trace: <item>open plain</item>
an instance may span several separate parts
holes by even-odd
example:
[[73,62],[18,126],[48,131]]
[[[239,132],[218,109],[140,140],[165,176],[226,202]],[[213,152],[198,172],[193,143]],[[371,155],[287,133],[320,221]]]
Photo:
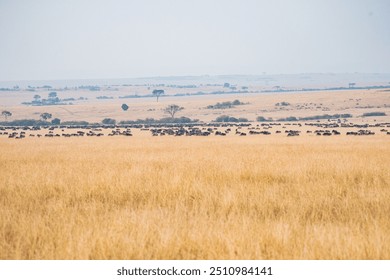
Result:
[[[99,123],[105,116],[121,120],[163,116],[162,107],[174,102],[186,109],[177,114],[199,119],[203,124],[165,126],[135,125],[97,125],[74,127],[57,125],[36,128],[2,126],[0,136],[0,259],[390,259],[390,132],[388,92],[379,90],[351,90],[318,92],[176,97],[166,96],[158,102],[151,98],[134,99],[128,111],[121,111],[122,99],[83,101],[78,104],[63,106],[28,106],[11,103],[9,97],[2,100],[13,113],[12,118],[28,118],[46,111],[63,120],[84,120]],[[275,119],[292,116],[302,117],[347,113],[353,117],[344,119],[279,122]],[[208,123],[221,114],[249,118],[249,123]],[[238,99],[245,104],[227,109],[205,109],[207,105]],[[363,117],[364,112],[383,111],[385,116]],[[255,122],[257,116],[273,118],[273,122]],[[288,102],[289,106],[275,106],[279,102]]]
[[376,136],[286,137],[256,135],[244,137],[141,137],[50,139],[0,139],[0,195],[0,259],[390,259],[390,171],[390,141],[387,135]]

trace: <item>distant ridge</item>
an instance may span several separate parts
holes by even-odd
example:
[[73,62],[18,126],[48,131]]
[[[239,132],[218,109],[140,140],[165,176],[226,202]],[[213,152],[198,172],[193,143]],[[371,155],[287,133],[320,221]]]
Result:
[[174,84],[179,85],[187,85],[192,84],[196,85],[205,84],[222,84],[226,82],[234,85],[243,86],[248,86],[279,87],[288,89],[301,88],[321,88],[348,87],[350,83],[357,87],[378,86],[390,86],[390,73],[302,73],[300,74],[274,74],[252,75],[226,75],[174,76],[161,76],[151,77],[107,79],[85,79],[51,80],[17,81],[0,81],[0,88],[5,88],[17,86],[24,88],[31,86],[40,86],[49,85],[55,87],[70,87],[92,85],[96,85],[100,86],[107,85],[143,85],[148,84],[152,85],[161,84],[170,85]]

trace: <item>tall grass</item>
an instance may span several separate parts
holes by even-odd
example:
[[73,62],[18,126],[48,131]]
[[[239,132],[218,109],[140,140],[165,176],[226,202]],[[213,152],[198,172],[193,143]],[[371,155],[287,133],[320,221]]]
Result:
[[234,137],[228,138],[140,138],[62,139],[24,139],[20,141],[0,139],[0,259],[390,259],[390,141],[385,137],[358,138],[315,138],[315,142],[309,138]]

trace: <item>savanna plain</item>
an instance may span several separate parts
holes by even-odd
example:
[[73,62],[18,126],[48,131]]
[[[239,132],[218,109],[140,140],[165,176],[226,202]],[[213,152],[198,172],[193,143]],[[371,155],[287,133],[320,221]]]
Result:
[[390,259],[390,147],[388,137],[370,136],[364,138],[312,138],[308,137],[284,138],[272,136],[266,137],[193,138],[189,137],[144,138],[54,139],[24,139],[20,142],[0,139],[0,156],[0,259]]
[[[208,122],[221,115],[248,118],[257,132],[269,130],[269,134],[250,135],[249,127],[238,128],[245,136],[237,134],[237,124],[225,138],[212,133],[209,137],[168,135],[153,137],[150,131],[131,127],[133,136],[106,136],[113,128],[103,128],[101,137],[30,137],[30,133],[49,134],[48,128],[42,128],[42,132],[27,132],[26,137],[21,138],[21,130],[16,130],[18,137],[9,138],[14,128],[5,128],[0,138],[0,259],[285,259],[390,259],[390,132],[389,125],[390,102],[388,91],[364,90],[263,94],[241,94],[173,97],[169,95],[157,102],[152,98],[126,100],[130,109],[122,112],[121,105],[124,101],[118,97],[126,88],[111,92],[113,99],[93,99],[102,92],[62,91],[57,94],[61,97],[86,95],[88,100],[75,101],[74,105],[27,106],[20,103],[32,100],[36,92],[4,92],[1,107],[13,113],[7,120],[36,117],[45,111],[65,121],[84,120],[96,122],[108,117],[122,120],[152,117],[161,119],[165,105],[175,103],[186,108],[176,116],[186,116]],[[337,125],[338,134],[316,136],[314,126],[306,126],[304,122],[283,122],[268,129],[255,119],[260,116],[276,119],[292,116],[302,117],[348,113],[354,117],[347,120],[321,120],[320,123]],[[206,106],[235,99],[241,100],[243,104],[234,108],[208,109]],[[300,136],[288,137],[286,132],[290,129],[302,131]],[[383,111],[382,116],[364,117],[364,113]],[[62,135],[61,127],[56,127],[53,134]],[[282,101],[288,102],[289,106],[275,106]],[[375,132],[360,135],[359,130]],[[348,131],[355,131],[357,135],[348,135]],[[217,127],[218,132],[227,128]]]

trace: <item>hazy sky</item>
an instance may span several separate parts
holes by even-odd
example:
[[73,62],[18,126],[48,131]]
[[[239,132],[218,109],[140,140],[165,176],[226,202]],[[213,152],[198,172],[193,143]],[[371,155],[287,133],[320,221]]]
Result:
[[390,73],[390,0],[186,0],[24,0],[0,0],[0,80],[74,79],[93,78],[125,78],[150,76],[236,74],[335,72]]

